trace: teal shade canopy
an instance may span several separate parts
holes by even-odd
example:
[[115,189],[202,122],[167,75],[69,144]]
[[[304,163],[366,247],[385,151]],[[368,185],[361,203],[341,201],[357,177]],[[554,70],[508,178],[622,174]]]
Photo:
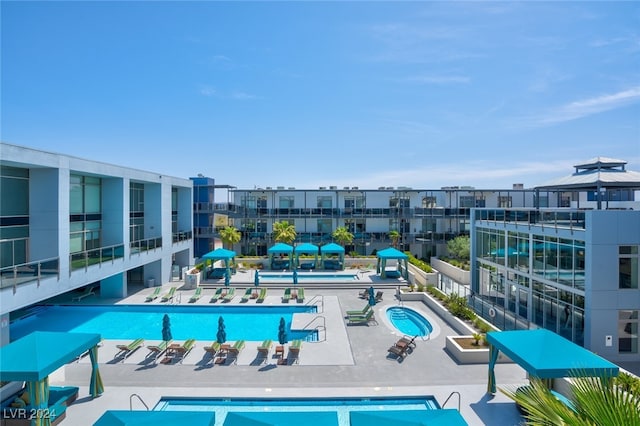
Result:
[[345,248],[335,243],[328,243],[330,244],[323,245],[321,248],[321,253],[337,254],[344,253],[345,253]]
[[97,426],[171,426],[188,424],[190,426],[215,426],[215,413],[204,411],[141,411],[119,410],[108,410],[92,425]]
[[225,260],[232,259],[236,256],[236,252],[222,248],[218,248],[202,256],[202,259],[219,260]]
[[391,247],[384,249],[377,252],[377,257],[381,259],[408,259],[408,256],[404,253],[392,247]]
[[319,247],[313,244],[309,243],[304,243],[295,247],[295,253],[308,254],[318,254],[319,248]]
[[351,411],[349,414],[351,426],[386,426],[391,425],[414,426],[424,425],[433,426],[466,426],[467,423],[459,412],[454,409],[438,409],[436,410],[392,410],[370,411]]
[[297,426],[301,425],[310,426],[339,426],[337,412],[333,411],[319,412],[283,412],[229,412],[226,417],[223,426],[265,426]]
[[294,249],[293,246],[283,243],[278,243],[268,249],[268,253],[271,254],[288,254],[293,253]]

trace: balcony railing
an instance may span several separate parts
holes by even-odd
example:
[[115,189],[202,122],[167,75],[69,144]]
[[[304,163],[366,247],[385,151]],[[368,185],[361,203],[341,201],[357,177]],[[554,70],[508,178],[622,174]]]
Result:
[[40,260],[22,264],[5,267],[0,269],[0,288],[15,287],[23,284],[30,283],[35,281],[39,283],[41,279],[53,276],[59,277],[60,272],[59,265],[59,258],[49,258],[51,259]]
[[193,232],[191,231],[180,231],[172,234],[172,239],[173,243],[190,240],[193,238]]
[[85,269],[90,266],[116,260],[124,257],[124,245],[118,245],[108,246],[99,248],[70,254],[70,271],[81,269]]
[[130,255],[131,255],[151,250],[162,247],[162,237],[153,237],[151,238],[133,241],[130,242]]

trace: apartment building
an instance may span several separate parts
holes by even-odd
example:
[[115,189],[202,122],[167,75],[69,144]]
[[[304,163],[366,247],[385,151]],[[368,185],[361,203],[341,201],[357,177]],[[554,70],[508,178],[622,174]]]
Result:
[[0,344],[9,343],[9,315],[18,310],[59,295],[91,285],[95,287],[96,297],[115,298],[126,296],[130,285],[159,285],[170,280],[175,271],[193,262],[193,231],[192,184],[190,180],[2,143],[0,147]]

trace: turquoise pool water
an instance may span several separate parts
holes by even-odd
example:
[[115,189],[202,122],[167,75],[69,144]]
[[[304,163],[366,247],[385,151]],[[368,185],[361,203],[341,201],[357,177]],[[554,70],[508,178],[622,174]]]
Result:
[[[288,399],[272,398],[267,399],[255,398],[231,398],[227,399],[215,398],[179,398],[163,397],[154,408],[154,410],[179,411],[215,411],[215,426],[222,426],[229,413],[235,413],[239,415],[243,413],[252,413],[245,418],[257,420],[261,419],[258,414],[263,413],[277,414],[302,413],[300,424],[307,426],[325,425],[325,418],[321,414],[336,413],[339,426],[349,426],[349,412],[359,411],[376,412],[385,411],[436,410],[441,408],[433,396],[421,396],[419,397],[389,398],[292,398]],[[400,417],[398,424],[403,424]],[[275,421],[270,416],[269,420]]]
[[100,333],[105,339],[131,339],[140,338],[158,340],[162,338],[162,319],[165,313],[170,316],[172,337],[177,340],[192,338],[199,340],[215,340],[218,327],[218,317],[223,316],[228,341],[238,340],[261,341],[267,339],[277,341],[280,318],[285,318],[288,339],[315,340],[316,334],[308,331],[290,331],[291,321],[294,313],[313,313],[317,309],[313,306],[270,307],[242,306],[178,306],[156,305],[113,305],[111,306],[49,306],[39,309],[32,315],[11,323],[10,330],[12,341],[35,331],[50,331]]
[[411,336],[428,336],[433,330],[433,328],[429,321],[416,311],[412,309],[404,307],[393,307],[387,309],[386,313],[388,318],[394,327],[398,329],[403,334]]

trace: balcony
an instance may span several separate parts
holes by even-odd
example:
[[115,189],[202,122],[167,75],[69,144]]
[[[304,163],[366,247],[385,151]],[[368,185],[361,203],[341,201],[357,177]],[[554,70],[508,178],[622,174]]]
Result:
[[59,258],[53,258],[5,267],[0,269],[0,288],[14,287],[33,282],[38,282],[42,279],[54,276],[59,277],[60,270],[59,267]]

